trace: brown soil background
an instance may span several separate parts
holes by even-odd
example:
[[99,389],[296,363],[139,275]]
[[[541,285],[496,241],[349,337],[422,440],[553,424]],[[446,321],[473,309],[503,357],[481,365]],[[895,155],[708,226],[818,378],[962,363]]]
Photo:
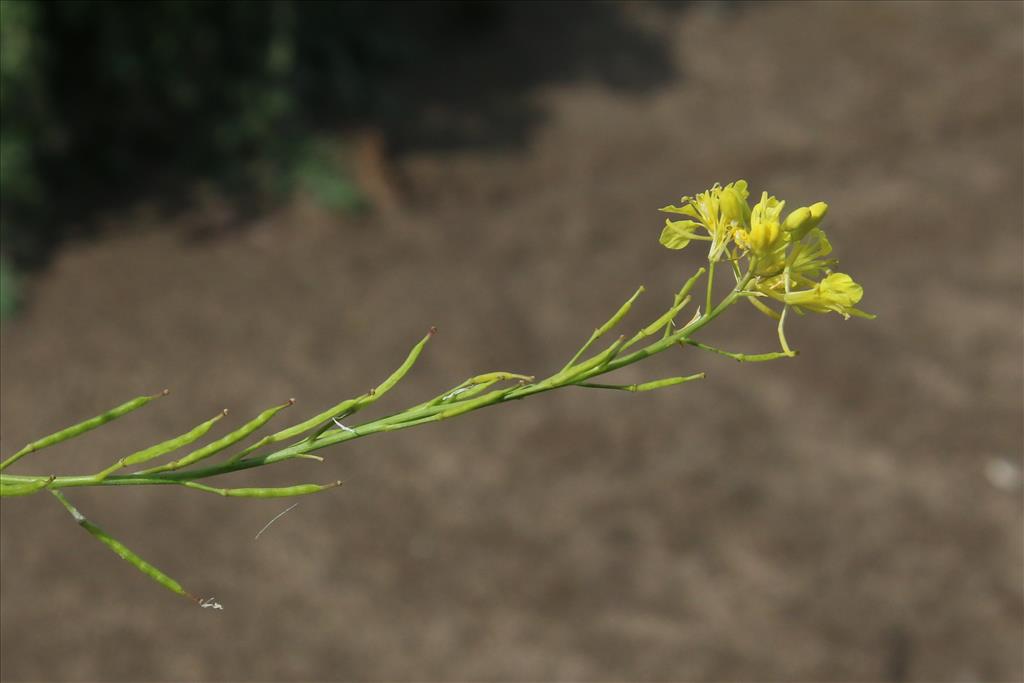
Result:
[[[154,585],[87,536],[46,496],[4,501],[2,509],[2,676],[3,680],[607,680],[1022,681],[1022,495],[1019,477],[999,488],[985,475],[1000,461],[1020,472],[1022,445],[1022,4],[1008,3],[755,4],[734,12],[707,5],[676,13],[637,3],[622,11],[669,55],[675,76],[644,92],[628,92],[586,76],[538,86],[523,95],[538,120],[518,147],[413,150],[396,158],[401,204],[369,216],[338,218],[302,201],[212,238],[194,240],[195,214],[163,219],[140,210],[113,216],[108,237],[67,247],[34,289],[31,309],[2,332],[2,451],[136,395],[169,386],[171,397],[85,438],[25,460],[19,471],[86,472],[229,407],[234,421],[295,395],[294,419],[379,382],[431,324],[441,328],[417,368],[375,414],[423,399],[477,371],[504,369],[534,374],[554,370],[640,282],[649,289],[633,324],[659,312],[700,256],[661,249],[657,207],[718,181],[743,177],[797,204],[829,200],[833,241],[846,269],[864,284],[873,322],[818,316],[792,320],[789,339],[804,353],[795,361],[745,365],[693,351],[669,353],[622,373],[623,382],[707,369],[707,382],[641,396],[563,391],[417,430],[368,438],[333,451],[325,464],[298,462],[235,480],[269,483],[346,479],[338,491],[305,499],[254,543],[253,535],[290,502],[225,500],[186,490],[81,490],[69,496],[86,514],[198,594],[217,596],[225,611],[199,610]],[[772,349],[773,325],[752,309],[737,308],[705,338],[743,352]],[[558,40],[545,42],[535,59],[558,61]],[[599,32],[586,45],[614,54]]]

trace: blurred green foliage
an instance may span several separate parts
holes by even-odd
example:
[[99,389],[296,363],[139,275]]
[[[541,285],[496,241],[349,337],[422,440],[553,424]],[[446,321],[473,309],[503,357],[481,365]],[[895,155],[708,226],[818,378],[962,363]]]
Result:
[[345,153],[345,145],[324,139],[319,139],[307,145],[305,151],[298,156],[291,176],[287,180],[289,189],[294,188],[306,193],[322,206],[333,211],[351,213],[367,209],[368,202],[346,167],[338,158]]
[[61,237],[58,226],[81,222],[94,210],[156,188],[173,205],[192,180],[212,181],[229,192],[264,198],[303,186],[335,208],[346,209],[362,204],[356,188],[310,149],[314,134],[359,122],[375,107],[375,80],[415,60],[438,30],[457,22],[464,4],[250,1],[226,2],[141,2],[0,0],[0,195],[0,243],[5,256],[19,266],[38,264]]
[[19,279],[14,269],[6,259],[0,258],[0,319],[7,319],[15,313],[20,303],[20,286]]

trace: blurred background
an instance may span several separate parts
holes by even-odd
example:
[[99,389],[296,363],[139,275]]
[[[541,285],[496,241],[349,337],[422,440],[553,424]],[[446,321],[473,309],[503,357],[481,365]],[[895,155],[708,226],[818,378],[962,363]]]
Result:
[[[360,440],[329,452],[326,463],[297,462],[223,481],[227,484],[346,480],[344,488],[306,499],[254,541],[255,534],[293,500],[226,500],[187,490],[76,490],[68,497],[89,517],[199,595],[216,597],[225,611],[198,610],[153,584],[82,532],[48,496],[3,501],[0,525],[0,675],[5,681],[280,680],[583,680],[1022,681],[1022,449],[1024,442],[1022,163],[1024,6],[1019,3],[144,3],[4,1],[0,7],[2,165],[0,453],[140,394],[171,388],[172,396],[89,435],[23,460],[12,472],[86,473],[229,408],[231,425],[294,395],[296,420],[379,383],[432,324],[441,330],[406,381],[374,408],[375,416],[415,403],[483,370],[550,373],[641,283],[648,288],[630,323],[660,314],[701,256],[660,247],[661,205],[740,177],[797,205],[830,202],[829,235],[876,322],[821,316],[793,319],[788,338],[803,354],[792,361],[744,365],[693,350],[668,353],[619,373],[624,382],[707,370],[707,381],[639,396],[565,390],[433,426]],[[705,341],[743,352],[769,351],[776,343],[772,321],[739,307],[709,328]]]

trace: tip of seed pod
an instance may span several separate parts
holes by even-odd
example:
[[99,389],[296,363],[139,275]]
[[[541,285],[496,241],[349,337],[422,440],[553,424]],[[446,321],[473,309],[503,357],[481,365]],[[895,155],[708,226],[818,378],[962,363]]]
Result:
[[297,400],[293,397],[288,399],[287,404],[289,406],[294,405],[296,401]]
[[168,388],[164,388],[160,393],[161,396],[165,396],[169,395],[170,391]]
[[223,416],[227,416],[229,412],[230,411],[226,408],[221,411],[221,415]]
[[431,326],[428,330],[428,336],[431,337],[436,334],[437,334],[438,330],[436,326]]

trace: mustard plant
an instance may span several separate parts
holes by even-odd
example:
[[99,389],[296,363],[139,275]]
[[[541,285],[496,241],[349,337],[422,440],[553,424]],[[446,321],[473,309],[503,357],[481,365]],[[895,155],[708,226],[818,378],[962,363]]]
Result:
[[[32,442],[0,463],[0,496],[7,498],[48,492],[59,501],[79,525],[122,558],[166,588],[210,609],[222,607],[212,599],[199,599],[86,518],[65,498],[64,491],[78,487],[137,486],[177,486],[222,496],[266,498],[303,496],[340,486],[341,482],[250,488],[216,487],[203,482],[216,477],[298,458],[324,459],[315,452],[352,440],[453,418],[471,411],[569,387],[642,393],[703,379],[704,372],[627,385],[596,382],[597,378],[675,347],[693,347],[744,362],[762,362],[795,356],[784,333],[788,312],[836,313],[844,317],[874,317],[856,308],[863,290],[850,276],[833,270],[832,248],[822,227],[829,207],[822,201],[784,214],[784,202],[764,192],[751,207],[746,181],[741,180],[700,193],[660,209],[678,218],[667,218],[659,240],[668,249],[682,249],[694,242],[708,243],[707,263],[685,281],[664,313],[631,335],[618,335],[607,346],[591,354],[591,348],[620,325],[643,290],[642,286],[590,337],[562,368],[545,378],[503,371],[477,374],[425,401],[373,420],[354,422],[357,414],[389,393],[412,368],[435,332],[432,327],[393,373],[372,390],[340,402],[307,419],[241,446],[245,441],[295,401],[275,405],[233,431],[179,457],[155,463],[204,437],[228,411],[212,417],[185,433],[118,458],[102,470],[89,474],[10,474],[5,471],[16,462],[47,447],[71,439],[147,405],[167,392],[135,398],[102,414]],[[742,300],[776,321],[780,350],[754,354],[727,351],[701,342],[696,334]],[[724,294],[716,298],[716,269],[727,269],[733,282]],[[694,311],[684,323],[678,320],[695,300]]]

